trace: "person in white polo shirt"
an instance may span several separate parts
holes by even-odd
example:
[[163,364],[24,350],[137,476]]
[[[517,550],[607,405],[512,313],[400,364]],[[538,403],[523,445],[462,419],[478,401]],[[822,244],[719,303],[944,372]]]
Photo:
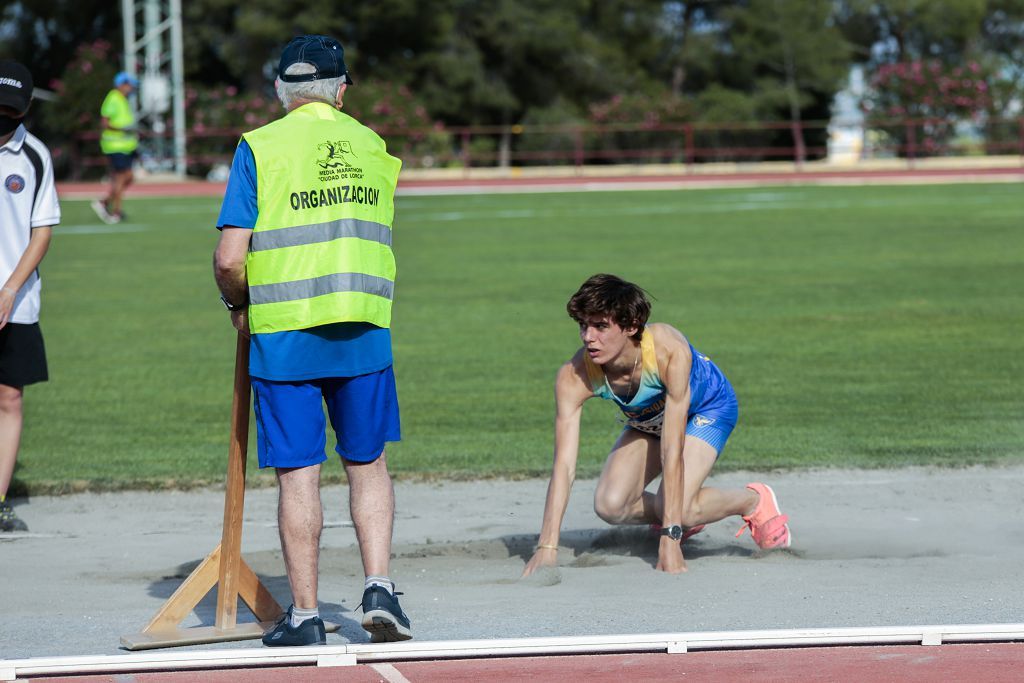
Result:
[[33,83],[29,70],[22,64],[9,60],[0,60],[0,211],[0,532],[25,531],[28,527],[15,513],[7,497],[16,462],[22,429],[22,405],[24,386],[48,380],[44,343],[39,326],[40,282],[38,267],[49,246],[52,226],[60,222],[60,211],[54,183],[51,155],[45,145],[25,128],[23,121],[32,101]]

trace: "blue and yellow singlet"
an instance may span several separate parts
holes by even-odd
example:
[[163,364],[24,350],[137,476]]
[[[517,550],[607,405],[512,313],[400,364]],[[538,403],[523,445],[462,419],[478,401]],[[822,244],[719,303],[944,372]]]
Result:
[[[626,403],[611,388],[602,368],[587,355],[583,357],[592,391],[596,397],[612,401],[619,407],[626,419],[625,424],[634,429],[656,435],[661,435],[667,393],[659,373],[653,335],[646,327],[640,341],[641,363],[641,376],[637,393]],[[687,419],[697,415],[731,430],[738,418],[738,407],[734,391],[721,370],[705,355],[696,350],[691,344],[692,361],[689,382],[691,398]]]

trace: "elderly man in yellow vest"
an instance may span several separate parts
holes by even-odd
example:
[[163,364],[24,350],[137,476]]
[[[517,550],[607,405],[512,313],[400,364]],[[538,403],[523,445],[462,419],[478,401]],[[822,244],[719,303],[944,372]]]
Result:
[[387,153],[383,139],[340,109],[350,80],[341,44],[325,36],[308,35],[295,38],[283,49],[275,88],[287,112],[283,118],[243,135],[236,151],[218,223],[221,234],[214,258],[215,278],[235,328],[250,336],[250,359],[260,467],[275,467],[279,486],[279,528],[293,605],[262,641],[270,647],[326,643],[317,603],[318,553],[323,520],[319,483],[325,445],[325,403],[349,483],[351,513],[365,573],[362,625],[376,642],[411,639],[410,623],[399,604],[389,572],[395,497],[383,450],[386,442],[400,440],[399,414],[392,363],[390,328],[395,272],[391,238],[394,209],[393,197],[401,162]]
[[132,169],[138,145],[135,115],[128,98],[138,87],[138,79],[126,72],[119,72],[114,79],[114,88],[108,92],[101,106],[101,115],[102,131],[100,141],[102,153],[107,156],[110,167],[110,189],[107,197],[103,200],[94,200],[91,205],[93,209],[106,224],[117,223],[123,220],[122,202],[123,194],[134,178]]

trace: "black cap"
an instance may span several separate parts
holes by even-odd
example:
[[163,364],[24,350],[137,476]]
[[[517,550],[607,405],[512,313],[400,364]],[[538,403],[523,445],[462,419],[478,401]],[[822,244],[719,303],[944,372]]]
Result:
[[[330,37],[319,35],[304,35],[293,38],[285,47],[279,63],[278,76],[282,82],[305,82],[326,79],[344,77],[347,84],[353,84],[344,61],[344,49],[338,41]],[[315,71],[311,73],[286,75],[286,71],[292,64],[307,63],[315,67]]]
[[32,98],[33,88],[33,82],[31,74],[25,66],[13,60],[0,60],[0,106],[6,106],[14,109],[20,114],[24,114],[28,109]]

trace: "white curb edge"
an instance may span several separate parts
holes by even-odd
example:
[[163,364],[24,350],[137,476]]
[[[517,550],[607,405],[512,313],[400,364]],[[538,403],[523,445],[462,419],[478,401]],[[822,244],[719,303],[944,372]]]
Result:
[[39,675],[136,672],[292,665],[347,666],[362,663],[414,660],[544,655],[594,654],[624,652],[655,652],[682,653],[703,650],[769,648],[773,647],[910,644],[933,645],[952,643],[1024,641],[1024,623],[1007,624],[759,630],[633,635],[589,636],[448,641],[408,641],[397,643],[169,652],[165,651],[102,656],[68,656],[0,661],[0,681],[13,681],[20,677]]

